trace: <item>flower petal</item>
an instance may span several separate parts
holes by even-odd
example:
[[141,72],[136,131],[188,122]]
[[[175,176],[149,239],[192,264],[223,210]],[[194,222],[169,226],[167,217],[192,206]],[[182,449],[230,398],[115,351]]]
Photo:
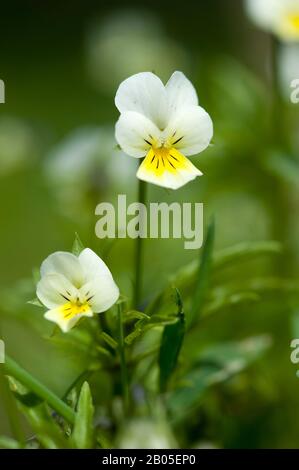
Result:
[[199,153],[208,147],[213,135],[213,123],[208,113],[204,109],[199,106],[192,106],[184,108],[181,112],[176,113],[164,133],[171,138],[173,144],[179,151],[188,156]]
[[[160,186],[172,189],[178,189],[202,174],[187,158],[175,149],[173,148],[169,150],[165,149],[159,151],[151,149],[150,151],[140,166],[137,173],[137,177],[142,180]],[[160,156],[156,154],[160,152]]]
[[132,111],[142,114],[155,123],[161,129],[165,127],[168,112],[165,88],[161,80],[155,75],[149,72],[143,72],[132,76],[122,82],[119,87],[116,94],[115,101],[116,106],[121,113]]
[[75,326],[82,317],[92,317],[93,313],[91,309],[86,310],[83,312],[77,314],[69,318],[65,316],[63,311],[63,307],[60,307],[53,309],[46,312],[44,316],[46,319],[55,323],[59,326],[64,333],[68,332],[71,329]]
[[66,277],[61,274],[55,273],[50,274],[45,274],[38,283],[36,292],[39,299],[46,307],[50,309],[55,308],[62,305],[67,301],[72,299],[76,299],[78,291],[69,281]]
[[267,29],[272,29],[275,22],[277,22],[277,17],[280,15],[281,9],[285,0],[246,0],[245,5],[247,13],[254,23],[258,25],[259,27]]
[[145,156],[150,146],[151,142],[159,137],[160,131],[152,121],[138,112],[134,112],[124,112],[120,117],[116,124],[115,133],[116,140],[124,152],[131,156],[138,158]]
[[104,312],[110,308],[115,304],[119,297],[119,290],[112,277],[112,276],[103,275],[95,278],[84,285],[80,290],[80,294],[83,302],[87,298],[90,306],[94,313],[99,313]]
[[181,71],[175,71],[172,75],[166,85],[166,91],[168,102],[169,109],[171,113],[173,113],[182,108],[188,106],[198,106],[198,99],[196,91],[192,84]]
[[71,253],[65,252],[56,252],[52,254],[42,263],[40,271],[42,277],[48,274],[58,273],[64,276],[74,285],[78,288],[84,282],[82,269],[79,262],[77,257]]
[[105,276],[112,278],[112,275],[109,269],[103,260],[92,250],[86,247],[80,254],[78,258],[79,261],[84,274],[85,283],[92,280],[96,277],[100,277]]

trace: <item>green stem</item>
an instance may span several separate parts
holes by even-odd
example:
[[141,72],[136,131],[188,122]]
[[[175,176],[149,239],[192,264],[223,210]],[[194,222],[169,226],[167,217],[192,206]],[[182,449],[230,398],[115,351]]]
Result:
[[124,403],[126,411],[128,409],[129,401],[129,391],[128,376],[126,363],[125,350],[124,336],[123,321],[123,308],[121,302],[118,306],[118,335],[119,347],[118,347],[120,359],[121,374],[122,388]]
[[[134,292],[133,305],[137,310],[140,303],[142,289],[143,273],[143,250],[144,240],[140,235],[136,240],[135,266]],[[138,202],[144,204],[146,203],[146,182],[139,180],[138,195]],[[142,225],[144,221],[140,215],[139,228],[142,233]]]
[[34,393],[40,398],[48,403],[48,405],[60,415],[67,421],[71,424],[75,423],[74,422],[75,416],[75,412],[66,404],[50,390],[42,384],[29,373],[20,366],[12,359],[6,355],[5,360],[4,369],[6,374],[13,377],[25,386],[29,390]]

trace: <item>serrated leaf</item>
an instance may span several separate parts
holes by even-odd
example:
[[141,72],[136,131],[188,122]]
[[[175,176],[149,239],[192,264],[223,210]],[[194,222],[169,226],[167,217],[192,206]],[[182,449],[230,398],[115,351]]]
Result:
[[159,358],[159,371],[160,369],[159,383],[161,392],[165,392],[169,380],[176,367],[179,355],[183,342],[185,331],[185,316],[183,312],[183,308],[181,298],[179,292],[176,290],[178,310],[177,319],[175,323],[165,326],[162,336]]
[[215,224],[213,219],[208,228],[206,237],[202,251],[196,280],[196,284],[190,315],[187,316],[187,322],[188,326],[192,325],[201,314],[203,305],[207,291],[212,263],[212,257],[214,245],[215,231]]
[[75,448],[82,449],[90,449],[93,447],[94,439],[93,423],[94,409],[89,384],[85,381],[82,387],[78,402],[74,426],[72,434],[72,441]]
[[75,234],[75,239],[72,248],[72,252],[75,256],[79,256],[80,254],[84,249],[85,248],[77,232]]

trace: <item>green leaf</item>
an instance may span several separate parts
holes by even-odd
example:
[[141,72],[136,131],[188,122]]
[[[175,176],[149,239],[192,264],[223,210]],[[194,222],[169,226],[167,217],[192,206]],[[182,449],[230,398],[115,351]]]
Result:
[[80,393],[72,436],[72,441],[75,448],[82,449],[89,449],[93,447],[94,440],[93,425],[94,407],[92,402],[92,398],[89,385],[87,382],[84,382]]
[[124,341],[127,345],[131,345],[139,336],[141,336],[144,331],[144,327],[143,329],[142,327],[137,325],[138,321],[135,325],[134,330],[129,334],[125,337]]
[[133,320],[136,319],[140,320],[145,319],[151,319],[149,318],[151,317],[146,314],[145,313],[134,310],[129,310],[131,311],[126,312],[124,316],[124,320],[128,322]]
[[280,254],[282,252],[282,248],[281,244],[275,241],[259,241],[255,242],[244,242],[228,248],[222,250],[215,254],[213,265],[215,269],[223,268],[237,262],[243,262],[260,256]]
[[241,292],[234,293],[230,295],[222,295],[219,297],[217,297],[206,305],[203,311],[203,316],[204,318],[220,311],[223,309],[230,307],[234,307],[238,305],[243,303],[256,302],[260,300],[260,296],[257,293],[249,291]]
[[118,348],[118,344],[110,335],[105,332],[102,332],[100,336],[111,348],[116,349]]
[[213,219],[208,228],[207,233],[202,252],[199,266],[197,276],[195,290],[190,316],[187,316],[187,322],[188,326],[192,325],[202,312],[202,308],[205,298],[208,286],[210,275],[211,268],[212,264],[212,257],[214,244],[215,232],[215,223]]
[[43,304],[40,302],[38,298],[35,298],[29,301],[27,301],[27,303],[33,305],[43,308],[45,308]]
[[198,405],[205,391],[210,387],[216,384],[226,381],[231,377],[241,372],[254,361],[258,359],[271,345],[271,339],[267,336],[260,336],[246,339],[240,342],[223,343],[208,348],[205,352],[200,355],[193,368],[182,380],[183,386],[175,390],[168,398],[167,404],[170,412],[174,420],[178,421],[182,419]]
[[0,448],[5,449],[18,449],[22,448],[22,445],[17,441],[11,438],[4,436],[0,436]]
[[37,406],[33,408],[27,408],[26,406],[20,405],[22,411],[26,417],[33,430],[36,435],[37,440],[39,441],[43,448],[52,449],[69,448],[68,442],[63,433],[62,430],[55,420],[53,416],[50,412],[46,404],[42,403],[42,404]]
[[177,289],[176,292],[177,304],[178,308],[177,319],[175,323],[165,326],[162,337],[159,357],[160,379],[160,389],[163,393],[165,391],[169,380],[176,367],[183,341],[185,332],[185,316],[183,312],[183,307],[181,298]]
[[84,246],[77,232],[75,234],[75,239],[72,248],[72,252],[75,256],[79,256],[80,253],[84,250]]
[[[223,249],[215,253],[213,257],[213,274],[218,272],[220,270],[237,263],[241,263],[261,256],[270,255],[276,255],[282,253],[282,247],[280,243],[273,241],[259,241],[255,242],[243,242],[228,248]],[[198,271],[198,262],[197,260],[190,263],[179,270],[172,279],[173,283],[181,288],[182,287],[191,284],[194,280]]]

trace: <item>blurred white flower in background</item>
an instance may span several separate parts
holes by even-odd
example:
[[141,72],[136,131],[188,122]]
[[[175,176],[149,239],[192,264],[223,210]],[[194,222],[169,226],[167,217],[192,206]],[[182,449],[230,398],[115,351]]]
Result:
[[90,197],[93,192],[95,197],[107,192],[116,190],[126,192],[132,187],[131,180],[136,171],[136,165],[118,149],[115,142],[113,129],[109,127],[100,127],[92,126],[77,129],[73,131],[54,147],[47,156],[45,163],[45,169],[46,177],[54,188],[56,196],[61,200],[62,204],[61,208],[68,213],[72,208],[77,211],[80,204]]
[[149,70],[157,73],[165,80],[174,69],[183,69],[188,71],[190,62],[188,52],[174,40],[169,38],[165,33],[158,18],[153,14],[146,11],[134,10],[124,10],[117,12],[90,28],[87,39],[87,62],[90,75],[101,91],[105,90],[109,93],[113,92],[119,83],[128,76],[141,71]]
[[38,153],[39,143],[33,130],[28,124],[19,119],[5,116],[0,118],[0,177],[8,174],[32,164]]
[[279,51],[279,73],[280,83],[283,95],[286,100],[290,102],[290,95],[292,91],[291,86],[292,82],[296,79],[299,79],[299,44],[295,43],[282,46]]
[[126,424],[125,430],[121,431],[117,444],[117,448],[122,449],[173,449],[178,447],[170,429],[164,421],[142,418],[137,418]]
[[92,317],[94,313],[100,313],[104,312],[113,306],[119,297],[119,290],[114,281],[111,272],[101,258],[96,255],[91,249],[87,248],[80,253],[78,257],[71,253],[65,252],[57,252],[52,254],[42,263],[40,271],[41,275],[41,279],[37,285],[37,296],[42,303],[49,309],[45,315],[46,319],[57,324],[63,332],[67,332],[76,325],[82,317]]
[[277,36],[281,41],[299,41],[299,0],[246,0],[246,9],[250,17],[257,26],[270,32]]

